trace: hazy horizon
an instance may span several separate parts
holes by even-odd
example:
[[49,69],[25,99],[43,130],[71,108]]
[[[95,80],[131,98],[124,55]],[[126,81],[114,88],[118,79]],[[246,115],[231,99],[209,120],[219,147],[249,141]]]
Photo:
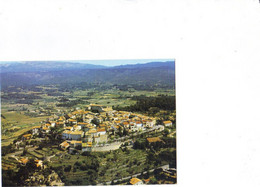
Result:
[[51,62],[66,63],[64,62],[76,63],[89,64],[107,66],[117,66],[124,65],[139,64],[143,64],[151,62],[162,62],[171,61],[175,61],[175,59],[126,59],[124,60],[45,60],[47,61],[42,60],[36,61],[32,60],[26,61],[0,61],[0,64],[20,63],[29,62],[36,62],[34,63],[41,62]]

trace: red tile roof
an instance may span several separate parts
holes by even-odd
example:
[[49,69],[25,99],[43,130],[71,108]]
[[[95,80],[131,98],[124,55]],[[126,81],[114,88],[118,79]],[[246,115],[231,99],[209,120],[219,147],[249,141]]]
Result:
[[161,142],[162,140],[158,137],[154,137],[150,138],[147,138],[147,141],[150,143],[157,142]]
[[132,178],[130,181],[131,184],[133,185],[141,181],[140,179],[136,178]]

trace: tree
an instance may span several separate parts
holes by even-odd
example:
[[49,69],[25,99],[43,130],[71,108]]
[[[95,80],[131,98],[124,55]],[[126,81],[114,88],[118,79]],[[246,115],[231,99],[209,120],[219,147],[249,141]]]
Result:
[[165,137],[166,135],[166,138],[169,134],[169,130],[168,129],[164,129],[163,133]]
[[134,149],[144,149],[148,146],[146,146],[146,142],[141,142],[138,140],[136,140],[133,146]]
[[157,119],[156,121],[156,125],[161,125],[163,122],[163,120],[161,119]]
[[93,118],[95,119],[92,119],[91,123],[92,123],[98,126],[99,124],[99,120],[97,118]]
[[43,146],[44,148],[44,143],[41,142],[38,147],[37,150],[42,150]]
[[106,170],[102,170],[100,173],[100,176],[104,176],[106,172]]
[[131,114],[129,117],[129,119],[131,119],[135,117],[136,116]]
[[134,172],[134,169],[130,167],[128,170],[129,174],[131,174],[131,176]]
[[75,148],[73,151],[72,151],[73,156],[74,155],[78,152]]
[[157,107],[150,107],[148,111],[150,115],[151,114],[153,116],[161,110]]
[[160,174],[164,171],[163,170],[162,168],[159,168],[154,170],[154,174],[155,178],[159,180],[160,179],[161,179],[163,175]]
[[121,178],[121,176],[122,176],[120,172],[117,172],[116,176],[119,178]]
[[81,162],[77,161],[76,163],[75,161],[74,167],[77,166],[81,166],[83,164]]
[[118,134],[121,138],[123,136],[122,129],[122,128],[123,127],[119,126]]
[[25,156],[27,153],[27,149],[25,147],[22,153],[22,156]]
[[19,169],[17,173],[18,185],[21,186],[19,185],[23,186],[25,181],[29,176],[30,174],[35,173],[35,170],[37,170],[37,167],[35,163],[34,159],[29,159],[29,160],[26,164],[25,166],[19,166]]
[[85,165],[81,165],[80,168],[80,170],[84,171],[88,169],[89,168]]
[[81,145],[77,145],[75,148],[75,149],[80,150],[82,149],[82,146]]
[[46,160],[44,160],[43,163],[43,165],[48,165],[49,162]]
[[82,183],[82,179],[75,179],[77,180],[73,180],[72,183],[74,185],[81,185]]
[[124,137],[125,136],[129,135],[129,133],[124,127],[123,132]]
[[113,157],[114,162],[118,160],[118,155],[115,151]]
[[86,151],[81,154],[84,156],[90,156],[91,154],[92,153]]
[[125,151],[128,155],[130,152],[130,150],[126,147],[125,146],[124,153]]
[[110,134],[115,135],[115,130],[113,128],[111,131],[112,133]]
[[17,186],[17,180],[15,172],[12,170],[2,170],[2,179],[5,179],[3,180],[2,181],[2,186]]
[[82,116],[78,116],[77,119],[78,122],[83,122],[83,120]]
[[153,178],[150,178],[150,182],[148,183],[153,184],[158,184],[157,179],[155,177],[151,177]]
[[158,159],[160,159],[160,161],[164,161],[169,163],[170,165],[170,167],[174,167],[175,169],[176,165],[176,151],[170,151],[164,150],[166,151],[162,151],[158,156]]

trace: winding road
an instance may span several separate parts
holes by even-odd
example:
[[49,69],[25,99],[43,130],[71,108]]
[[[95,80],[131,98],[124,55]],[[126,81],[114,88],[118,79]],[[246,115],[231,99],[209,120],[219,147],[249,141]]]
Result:
[[[129,176],[119,179],[112,180],[115,182],[113,183],[115,183],[119,181],[126,180],[131,178],[136,177],[142,174],[142,173],[136,173],[138,174],[134,174],[130,176]],[[156,169],[160,169],[158,168],[165,169],[169,169],[169,165],[162,165],[164,166],[160,166],[160,167],[149,170],[150,171],[148,172],[152,172]],[[107,182],[103,182],[105,183],[96,184],[100,186],[106,184],[106,185],[110,185],[112,182],[113,181],[109,181]],[[144,171],[146,172],[143,172],[143,174],[146,174],[148,171]],[[176,169],[174,168],[172,169],[176,171]]]

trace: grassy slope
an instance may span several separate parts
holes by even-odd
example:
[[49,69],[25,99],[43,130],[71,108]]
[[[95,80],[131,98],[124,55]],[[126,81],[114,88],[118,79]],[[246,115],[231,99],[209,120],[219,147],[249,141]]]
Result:
[[[109,153],[104,156],[106,157],[98,156],[98,157],[100,164],[98,182],[110,181],[118,177],[115,176],[119,173],[120,177],[125,177],[131,175],[130,173],[129,175],[129,168],[128,166],[129,162],[133,162],[136,158],[140,163],[139,166],[133,164],[132,169],[134,173],[138,172],[142,172],[144,168],[144,163],[147,155],[145,151],[141,150],[130,150],[129,154],[120,150],[117,150],[116,153],[117,157],[117,161],[111,161],[110,159],[114,157],[114,152]],[[50,165],[55,167],[62,166],[66,166],[71,165],[72,167],[77,161],[82,162],[87,158],[85,156],[77,155],[70,155],[70,158],[60,158],[56,156],[51,159],[51,161]],[[84,183],[84,178],[87,174],[88,175],[86,171],[77,170],[76,172],[73,172],[73,166],[71,170],[70,172],[65,172],[66,177],[69,181],[79,179],[83,179],[83,185]],[[105,171],[103,175],[100,172]],[[98,153],[91,153],[94,154],[100,154]]]

